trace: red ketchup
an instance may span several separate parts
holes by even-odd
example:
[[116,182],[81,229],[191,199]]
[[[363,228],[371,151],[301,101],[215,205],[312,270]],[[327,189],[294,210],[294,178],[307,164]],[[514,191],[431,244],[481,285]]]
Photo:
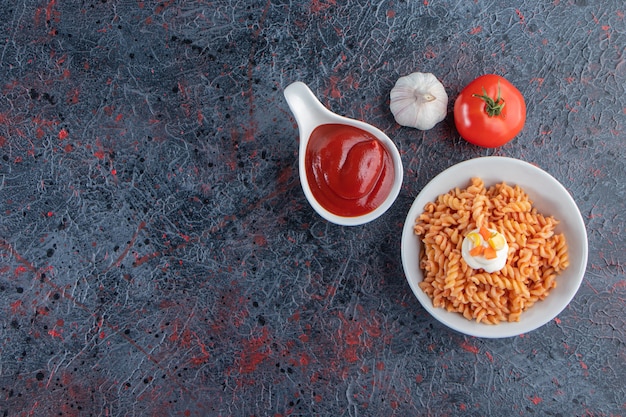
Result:
[[355,217],[369,213],[381,205],[391,191],[394,179],[394,170],[391,156],[383,144],[373,135],[361,129],[351,126],[339,124],[324,124],[314,129],[307,145],[305,156],[306,173],[309,186],[314,197],[325,209],[334,214],[345,217]]

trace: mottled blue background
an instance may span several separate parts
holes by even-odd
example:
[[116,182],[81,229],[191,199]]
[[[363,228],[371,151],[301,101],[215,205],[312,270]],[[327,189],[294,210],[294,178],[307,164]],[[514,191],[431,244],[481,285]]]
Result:
[[[320,0],[283,1],[0,0],[0,415],[11,416],[564,416],[626,416],[626,286],[625,265],[626,5],[620,0],[489,1],[443,0],[405,1]],[[505,155],[533,163],[552,174],[572,193],[587,225],[590,252],[586,278],[572,303],[557,318],[538,330],[513,338],[489,340],[463,336],[439,324],[418,304],[404,277],[400,257],[400,234],[408,209],[422,187],[439,172],[457,162],[484,155]],[[349,228],[328,224],[309,207],[300,187],[297,169],[298,129],[283,97],[283,88],[296,80],[304,81],[330,110],[377,125],[395,141],[403,156],[405,180],[397,202],[385,215],[370,224]],[[502,74],[521,90],[529,107],[527,124],[517,139],[494,151],[476,147],[459,138],[451,116],[427,132],[397,126],[388,106],[389,92],[399,77],[415,71],[434,73],[444,83],[452,105],[461,88],[484,72]]]

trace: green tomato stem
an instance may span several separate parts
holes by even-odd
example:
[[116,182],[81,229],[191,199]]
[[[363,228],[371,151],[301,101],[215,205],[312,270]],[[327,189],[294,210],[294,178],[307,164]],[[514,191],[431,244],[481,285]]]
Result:
[[501,97],[501,91],[499,81],[498,84],[498,94],[495,100],[488,95],[484,87],[482,89],[484,95],[474,94],[472,96],[482,99],[486,104],[485,110],[489,117],[499,116],[504,108],[505,104],[504,100]]

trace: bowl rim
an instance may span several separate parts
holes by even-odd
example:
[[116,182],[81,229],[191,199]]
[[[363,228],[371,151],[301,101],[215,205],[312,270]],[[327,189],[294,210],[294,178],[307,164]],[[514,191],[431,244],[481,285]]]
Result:
[[[498,156],[487,156],[466,160],[456,164],[439,173],[420,191],[409,209],[403,228],[401,243],[401,258],[405,276],[414,294],[422,306],[438,321],[457,332],[472,336],[484,338],[501,338],[517,336],[539,328],[552,320],[567,307],[579,289],[586,271],[588,252],[588,245],[586,227],[581,214],[573,198],[564,186],[550,174],[535,165],[515,158]],[[553,216],[560,222],[555,231],[565,233],[570,255],[570,266],[556,278],[559,284],[546,298],[522,313],[519,322],[503,322],[497,325],[486,324],[468,320],[458,313],[449,312],[442,308],[434,308],[431,300],[418,286],[423,277],[417,256],[422,241],[413,232],[414,219],[423,211],[424,204],[456,187],[462,188],[467,186],[472,177],[481,177],[487,186],[502,182],[522,187],[540,213]],[[564,283],[563,275],[569,277]]]

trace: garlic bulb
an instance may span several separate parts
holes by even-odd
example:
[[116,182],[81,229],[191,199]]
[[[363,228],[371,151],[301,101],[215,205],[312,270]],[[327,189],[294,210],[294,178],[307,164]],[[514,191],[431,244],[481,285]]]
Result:
[[448,96],[441,82],[432,73],[424,73],[416,72],[406,76],[399,78],[396,83],[390,94],[390,109],[394,116],[397,123],[403,126],[413,127],[422,130],[426,130],[430,129],[445,118],[447,114]]

